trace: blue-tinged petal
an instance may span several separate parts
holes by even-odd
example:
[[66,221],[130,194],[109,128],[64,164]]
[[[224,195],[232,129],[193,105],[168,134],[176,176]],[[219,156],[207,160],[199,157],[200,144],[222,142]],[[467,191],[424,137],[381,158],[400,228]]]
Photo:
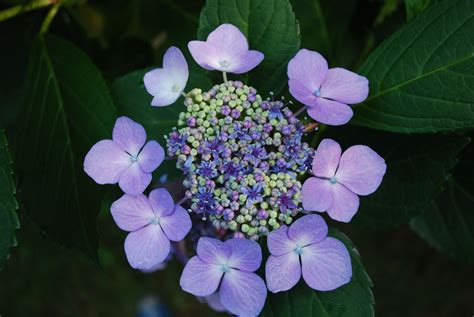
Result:
[[292,240],[296,242],[299,247],[304,247],[304,246],[318,242],[324,239],[327,235],[328,231],[328,227],[325,221],[320,215],[313,214],[311,215],[306,215],[298,219],[292,223],[288,230],[288,235]]
[[230,248],[231,252],[230,256],[228,260],[228,265],[232,268],[238,269],[242,271],[251,272],[255,271],[260,267],[262,259],[262,254],[261,249],[258,243],[252,240],[244,239],[233,238],[233,239],[228,240],[224,243]]
[[197,254],[202,261],[206,263],[214,264],[219,265],[226,265],[231,254],[231,251],[228,245],[221,241],[216,239],[205,237],[201,237],[198,242],[197,249]]
[[289,290],[297,284],[301,277],[301,266],[298,253],[290,252],[286,254],[278,256],[271,255],[267,260],[265,269],[266,281],[269,292],[275,293]]
[[151,191],[149,195],[149,200],[155,214],[159,218],[172,214],[175,208],[175,205],[172,197],[166,188],[159,188]]
[[144,173],[136,162],[128,167],[122,174],[120,178],[119,185],[123,192],[127,194],[134,195],[138,195],[143,193],[143,192],[151,182],[152,178],[151,173]]
[[183,290],[196,296],[207,296],[215,293],[219,285],[223,272],[221,266],[202,262],[198,256],[193,256],[187,263],[182,273],[180,280],[180,285]]
[[190,230],[192,225],[191,220],[189,214],[185,209],[178,205],[176,205],[173,212],[166,216],[160,218],[159,222],[162,228],[169,240],[174,241],[179,241],[183,240]]
[[111,209],[111,213],[116,223],[122,230],[129,231],[135,231],[149,224],[153,220],[154,216],[153,212],[148,200],[144,194],[135,196],[125,194],[119,199],[112,203]]
[[301,192],[302,204],[305,211],[314,211],[323,212],[327,210],[332,204],[332,198],[331,185],[330,181],[325,179],[321,179],[317,177],[309,177],[304,183],[302,187]]
[[270,252],[273,255],[279,256],[293,251],[297,247],[296,243],[289,238],[288,233],[288,226],[282,225],[281,227],[275,230],[271,231],[267,238],[267,245]]
[[115,125],[113,129],[113,139],[123,150],[127,152],[132,156],[136,157],[141,149],[145,143],[146,139],[146,134],[145,130],[142,125],[139,124],[127,117],[122,116],[117,119]]
[[358,209],[359,205],[359,197],[344,186],[338,183],[331,185],[331,190],[333,198],[333,202],[331,206],[327,211],[328,214],[332,219],[343,222],[349,222],[356,213]]
[[165,157],[165,153],[163,148],[158,142],[154,141],[148,141],[145,145],[138,156],[137,162],[144,173],[152,173],[163,161]]
[[324,79],[328,71],[328,65],[323,56],[316,52],[305,49],[300,49],[296,55],[289,62],[287,71],[289,79],[293,79],[298,81],[307,89],[311,92],[315,93],[319,90]]

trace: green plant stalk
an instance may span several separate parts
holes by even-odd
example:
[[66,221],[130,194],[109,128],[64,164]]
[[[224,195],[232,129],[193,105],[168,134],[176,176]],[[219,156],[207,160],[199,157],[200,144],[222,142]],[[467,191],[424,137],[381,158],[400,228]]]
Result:
[[23,13],[49,6],[57,2],[59,0],[34,0],[27,4],[23,5],[18,5],[8,9],[1,11],[0,12],[0,21],[4,21],[11,18]]
[[61,3],[59,2],[52,6],[47,15],[42,25],[40,30],[40,34],[43,34],[47,32],[52,21],[56,15],[61,5]]

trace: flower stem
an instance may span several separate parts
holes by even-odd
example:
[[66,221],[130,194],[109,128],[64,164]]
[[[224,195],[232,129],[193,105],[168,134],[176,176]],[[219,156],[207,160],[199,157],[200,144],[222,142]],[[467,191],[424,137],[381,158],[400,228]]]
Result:
[[225,72],[223,72],[223,79],[226,84],[227,84],[228,80],[227,79],[227,73]]
[[302,107],[296,111],[293,115],[295,117],[296,117],[306,110],[307,108],[307,106],[304,106]]
[[187,94],[185,92],[184,94],[184,90],[181,94],[184,98],[187,98]]
[[40,30],[40,34],[43,34],[47,32],[51,23],[56,15],[61,5],[61,4],[59,1],[52,6],[43,22]]
[[52,5],[52,4],[57,2],[57,0],[36,0],[22,5],[18,5],[2,11],[0,11],[0,21],[4,21],[8,19],[12,18],[20,14],[28,12],[37,9]]
[[164,160],[174,160],[178,158],[176,156],[172,156],[170,157],[165,157]]
[[188,199],[185,195],[182,199],[177,202],[177,205],[182,205],[185,201],[189,200]]

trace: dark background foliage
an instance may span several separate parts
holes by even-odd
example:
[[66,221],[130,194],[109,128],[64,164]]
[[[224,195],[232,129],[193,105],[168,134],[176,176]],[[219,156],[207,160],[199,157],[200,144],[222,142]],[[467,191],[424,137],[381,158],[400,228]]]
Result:
[[[96,140],[109,137],[116,115],[127,115],[142,123],[151,137],[160,140],[170,130],[179,111],[179,107],[156,109],[148,106],[150,98],[143,89],[142,78],[147,68],[160,66],[163,53],[170,45],[179,46],[187,55],[191,70],[190,86],[209,87],[218,75],[205,73],[190,59],[185,46],[190,39],[203,38],[219,23],[230,22],[246,28],[251,47],[266,52],[266,62],[244,78],[265,94],[271,90],[284,93],[286,62],[300,46],[319,51],[328,59],[330,66],[339,66],[360,72],[371,80],[371,93],[366,103],[355,107],[354,124],[338,128],[323,128],[308,140],[314,144],[323,136],[336,138],[345,147],[360,143],[369,145],[387,159],[388,171],[379,192],[363,199],[359,213],[351,224],[329,223],[346,235],[332,231],[351,248],[353,263],[359,263],[357,279],[339,293],[320,294],[300,286],[291,293],[270,298],[263,314],[267,316],[319,316],[307,309],[318,297],[327,316],[372,316],[372,299],[369,286],[372,280],[376,316],[470,316],[474,314],[474,147],[470,142],[474,125],[474,1],[396,0],[102,0],[63,0],[47,32],[42,32],[52,4],[6,19],[3,10],[31,3],[25,0],[0,0],[0,251],[0,316],[134,316],[147,298],[159,298],[172,316],[218,316],[203,304],[179,289],[180,264],[171,263],[165,271],[145,275],[130,268],[123,253],[124,234],[115,225],[109,214],[110,203],[119,194],[110,188],[100,188],[84,175],[81,168],[83,156]],[[172,181],[178,176],[170,161],[156,172],[156,178],[166,172]],[[241,26],[234,16],[236,10],[242,13]],[[259,22],[266,20],[272,33]]]

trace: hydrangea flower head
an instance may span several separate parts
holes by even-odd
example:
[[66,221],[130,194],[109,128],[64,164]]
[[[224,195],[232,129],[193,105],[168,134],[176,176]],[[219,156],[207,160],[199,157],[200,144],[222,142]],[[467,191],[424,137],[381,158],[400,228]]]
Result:
[[189,42],[188,47],[191,54],[195,61],[202,67],[208,70],[217,70],[229,73],[241,74],[251,70],[261,63],[264,57],[263,53],[249,49],[248,41],[238,28],[231,24],[222,24],[209,34],[206,41],[193,41]]
[[310,117],[322,123],[332,125],[341,125],[347,123],[353,115],[353,111],[348,104],[356,104],[365,100],[368,95],[368,80],[364,77],[342,68],[334,68],[328,69],[328,65],[326,60],[319,53],[305,49],[301,49],[291,60],[288,65],[289,89],[293,97],[308,107],[307,111]]
[[84,170],[97,184],[114,184],[119,183],[120,188],[126,193],[132,195],[137,195],[142,193],[150,183],[152,178],[151,173],[161,164],[164,159],[164,150],[158,142],[154,141],[150,141],[146,142],[146,134],[145,129],[141,125],[126,117],[119,117],[116,122],[114,127],[112,140],[104,140],[100,141],[93,146],[87,154],[84,161]]
[[344,222],[349,222],[358,210],[359,204],[359,199],[358,195],[368,195],[374,192],[380,185],[386,170],[386,165],[384,159],[367,146],[361,145],[353,146],[349,148],[341,155],[341,148],[336,141],[329,139],[323,139],[319,145],[313,160],[312,171],[315,177],[311,177],[306,180],[302,189],[302,194],[303,206],[306,211],[327,211],[329,215],[332,219]]
[[160,265],[168,256],[170,252],[170,241],[181,241],[191,229],[191,220],[187,211],[179,205],[175,205],[173,199],[166,189],[156,189],[151,191],[148,198],[144,195],[131,196],[126,194],[112,204],[111,209],[112,216],[119,227],[123,230],[130,232],[125,241],[125,250],[129,263],[134,268],[146,271],[156,270]]
[[333,290],[351,281],[352,271],[351,260],[347,249],[341,241],[331,237],[327,237],[328,228],[322,217],[318,215],[307,215],[298,219],[289,227],[283,226],[269,234],[267,242],[269,250],[271,254],[266,263],[266,280],[268,289],[274,293],[288,290],[297,284],[302,276],[307,285],[316,290],[323,291]]
[[145,74],[144,79],[145,88],[153,97],[151,105],[159,107],[171,105],[180,97],[184,90],[189,76],[189,72],[187,63],[181,51],[175,47],[170,47],[166,52],[163,59],[163,67],[149,71]]
[[263,308],[265,302],[267,291],[264,281],[254,272],[260,267],[262,258],[261,249],[255,241],[235,238],[223,242],[216,239],[202,237],[198,242],[197,255],[190,259],[183,271],[180,281],[182,289],[196,296],[210,296],[218,291],[220,302],[229,312],[241,316],[257,316]]

